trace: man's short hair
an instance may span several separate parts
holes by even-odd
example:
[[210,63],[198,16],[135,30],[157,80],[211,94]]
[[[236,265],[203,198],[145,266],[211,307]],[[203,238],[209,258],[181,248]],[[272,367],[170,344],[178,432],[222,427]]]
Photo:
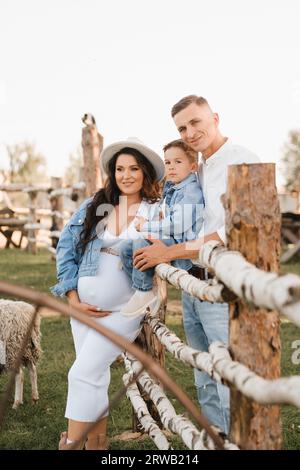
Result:
[[174,147],[179,148],[185,153],[190,163],[197,163],[198,161],[198,153],[194,150],[182,140],[181,139],[177,139],[168,143],[163,147],[163,151],[165,152],[169,149]]
[[207,100],[204,98],[200,96],[194,95],[188,95],[177,102],[172,108],[171,113],[172,117],[174,117],[177,113],[181,111],[187,107],[191,104],[194,103],[200,106],[204,104],[208,104]]

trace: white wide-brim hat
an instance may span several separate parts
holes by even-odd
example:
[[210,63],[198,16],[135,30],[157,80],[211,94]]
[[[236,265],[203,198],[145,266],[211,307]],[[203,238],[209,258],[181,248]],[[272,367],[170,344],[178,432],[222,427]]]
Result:
[[114,155],[121,150],[125,148],[132,148],[141,152],[150,163],[151,163],[155,170],[157,180],[160,181],[163,179],[165,172],[164,162],[157,153],[152,150],[137,138],[129,138],[126,140],[117,142],[108,146],[104,148],[100,156],[100,160],[103,170],[108,174],[108,166],[109,162]]

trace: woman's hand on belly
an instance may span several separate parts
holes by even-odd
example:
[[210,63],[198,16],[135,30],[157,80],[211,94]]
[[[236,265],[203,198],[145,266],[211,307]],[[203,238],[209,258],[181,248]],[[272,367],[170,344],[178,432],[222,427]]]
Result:
[[103,310],[98,307],[85,303],[79,301],[77,302],[69,302],[69,305],[81,311],[89,316],[94,317],[104,317],[110,315],[111,311],[109,311]]

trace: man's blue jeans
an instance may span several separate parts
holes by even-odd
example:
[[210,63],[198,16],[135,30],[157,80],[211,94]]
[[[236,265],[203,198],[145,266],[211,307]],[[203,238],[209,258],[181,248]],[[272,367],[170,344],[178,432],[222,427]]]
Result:
[[[125,271],[132,281],[132,288],[142,291],[148,291],[152,289],[153,285],[153,278],[155,270],[154,268],[150,268],[142,272],[137,269],[133,267],[133,255],[136,250],[149,246],[152,243],[143,238],[138,239],[128,240],[122,242],[120,248],[120,257]],[[192,265],[191,260],[187,259],[180,260],[174,260],[171,264],[182,269],[188,270]],[[162,241],[166,246],[170,246],[176,244],[175,240],[171,238],[172,239],[163,239]]]
[[[220,341],[228,345],[229,329],[229,313],[227,304],[213,303],[202,301],[183,292],[182,295],[183,317],[183,321],[187,342],[190,346],[198,350],[207,351],[210,344],[215,341]],[[227,434],[229,431],[230,407],[230,397],[229,388],[211,379],[207,373],[194,369],[195,382],[199,404],[203,413],[211,423],[217,426]]]

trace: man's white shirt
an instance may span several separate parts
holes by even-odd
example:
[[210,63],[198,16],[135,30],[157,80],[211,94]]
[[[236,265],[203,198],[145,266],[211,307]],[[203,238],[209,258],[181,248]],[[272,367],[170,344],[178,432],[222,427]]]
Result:
[[226,193],[227,183],[227,170],[229,165],[248,163],[260,163],[259,158],[253,153],[247,149],[241,146],[232,144],[229,138],[220,148],[219,150],[206,160],[202,157],[199,167],[198,175],[200,183],[202,186],[205,202],[203,227],[199,235],[201,237],[217,232],[222,241],[226,242],[225,225],[225,212],[221,200],[221,196]]

